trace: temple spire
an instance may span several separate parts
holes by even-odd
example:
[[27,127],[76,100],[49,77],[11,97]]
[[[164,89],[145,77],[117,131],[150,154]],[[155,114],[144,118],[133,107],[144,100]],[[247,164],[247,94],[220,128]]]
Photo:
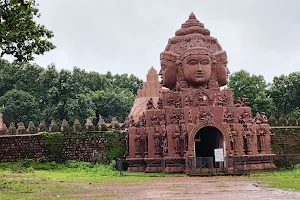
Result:
[[189,15],[189,19],[196,19],[196,17],[194,13],[193,12]]

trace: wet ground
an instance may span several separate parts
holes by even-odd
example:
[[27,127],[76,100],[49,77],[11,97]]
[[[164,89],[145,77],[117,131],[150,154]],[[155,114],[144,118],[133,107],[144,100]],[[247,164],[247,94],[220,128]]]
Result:
[[152,181],[138,184],[110,184],[97,186],[91,190],[86,194],[79,194],[84,197],[89,198],[96,194],[105,199],[161,199],[192,200],[196,199],[215,200],[271,200],[281,200],[300,199],[300,193],[267,188],[261,184],[243,177],[170,177],[166,178],[156,179]]

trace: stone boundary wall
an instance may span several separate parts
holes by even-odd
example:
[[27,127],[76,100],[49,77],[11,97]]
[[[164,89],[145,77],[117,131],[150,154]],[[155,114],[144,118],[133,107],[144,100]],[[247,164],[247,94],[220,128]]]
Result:
[[43,137],[40,135],[35,135],[30,134],[26,135],[22,135],[4,136],[0,136],[0,162],[10,162],[22,160],[27,159],[31,159],[38,158],[46,156],[45,146],[45,142]]
[[271,127],[271,132],[275,134],[272,138],[271,143],[271,149],[273,153],[278,154],[300,154],[300,126],[280,126],[278,127]]
[[[88,161],[95,161],[104,162],[113,159],[117,157],[122,158],[124,154],[125,148],[124,133],[120,132],[114,132],[110,131],[104,132],[98,132],[79,133],[65,133],[67,134],[59,133],[27,134],[21,135],[10,135],[0,136],[0,162],[8,162],[19,161],[25,159],[31,159],[45,157],[49,157],[55,160],[57,156],[61,156],[61,158],[67,160]],[[278,127],[271,127],[271,132],[275,134],[272,138],[271,145],[272,152],[279,155],[288,154],[300,154],[300,126],[280,126]],[[58,141],[53,141],[53,144],[49,144],[49,139],[46,139],[52,135],[55,139],[58,135],[55,134],[63,134],[63,138],[58,138]],[[61,147],[54,143],[62,143]]]
[[54,161],[71,160],[91,162],[98,162],[103,163],[124,155],[125,149],[124,132],[116,132],[108,131],[106,132],[78,133],[47,133],[35,134],[13,135],[0,136],[0,162],[14,162],[26,159],[33,159],[45,157]]

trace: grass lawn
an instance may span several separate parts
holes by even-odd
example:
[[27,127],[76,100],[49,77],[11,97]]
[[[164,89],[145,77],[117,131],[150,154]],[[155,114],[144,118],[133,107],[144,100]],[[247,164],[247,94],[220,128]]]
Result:
[[[113,165],[102,165],[98,164],[94,165],[83,162],[74,162],[70,161],[64,164],[60,164],[38,161],[27,160],[22,162],[14,163],[0,163],[0,200],[13,199],[40,199],[38,200],[46,199],[105,199],[109,197],[112,199],[118,199],[120,196],[114,192],[114,184],[125,184],[129,186],[134,183],[150,181],[156,179],[160,179],[167,176],[186,176],[185,174],[141,173],[123,173],[113,170]],[[261,181],[271,187],[283,189],[291,189],[300,191],[300,164],[294,170],[263,173],[250,175],[250,179]],[[92,198],[87,198],[88,196]]]
[[[12,163],[0,163],[0,200],[9,199],[70,199],[81,199],[80,194],[87,193],[102,184],[124,183],[128,184],[132,183],[143,182],[166,176],[165,174],[125,173],[120,174],[118,171],[113,170],[112,166],[96,164],[97,165],[91,165],[90,163],[78,162],[69,162],[65,164],[60,164],[45,162],[45,163],[30,161],[24,161],[26,162]],[[106,197],[111,194],[96,194],[97,198]],[[171,177],[175,175],[167,175]]]
[[251,177],[252,178],[256,180],[261,181],[267,184],[269,187],[283,189],[290,189],[298,191],[300,191],[300,165],[297,165],[294,170],[277,171],[273,172],[268,172],[256,174],[252,174]]

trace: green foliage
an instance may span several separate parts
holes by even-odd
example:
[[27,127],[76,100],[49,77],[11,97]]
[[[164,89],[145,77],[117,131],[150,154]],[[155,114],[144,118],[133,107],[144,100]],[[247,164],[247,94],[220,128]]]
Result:
[[43,135],[42,133],[45,143],[45,147],[47,152],[47,156],[50,161],[54,161],[61,162],[65,160],[63,149],[64,149],[65,138],[65,134],[63,133],[44,133]]
[[258,112],[266,112],[267,116],[274,112],[276,109],[274,106],[273,101],[267,94],[267,84],[263,76],[250,75],[250,73],[244,70],[240,71],[232,74],[229,78],[229,82],[228,86],[234,90],[234,96],[235,98],[244,96],[245,95],[248,99],[249,97],[249,102],[252,109],[253,114],[256,114]]
[[108,154],[107,156],[109,161],[115,160],[117,158],[123,158],[126,150],[126,144],[125,139],[124,132],[120,131],[116,132],[106,132],[105,136],[108,140]]
[[[96,72],[87,72],[76,67],[73,68],[73,71],[65,70],[58,70],[54,64],[50,65],[46,69],[34,64],[24,63],[12,64],[4,60],[0,59],[0,96],[13,89],[25,91],[34,97],[37,104],[36,108],[40,109],[39,116],[39,120],[43,119],[49,122],[52,118],[58,122],[65,119],[71,123],[77,118],[83,125],[88,117],[94,119],[100,114],[105,120],[110,122],[111,117],[117,116],[118,121],[123,121],[130,111],[138,89],[143,81],[132,75],[114,75],[100,74]],[[115,77],[122,77],[122,83]],[[11,119],[17,121],[20,119]]]
[[20,120],[21,120],[28,123],[29,121],[33,121],[37,123],[40,117],[40,112],[38,104],[34,96],[33,96],[27,92],[20,90],[19,90],[14,89],[7,92],[1,97],[0,98],[1,112],[3,113],[4,117],[4,121],[7,125],[11,122],[15,122],[16,123]]
[[48,51],[56,47],[48,40],[54,36],[52,31],[49,30],[43,25],[38,24],[35,20],[35,18],[39,18],[40,14],[36,4],[35,0],[0,0],[0,57],[3,57],[5,55],[10,55],[14,57],[16,61],[20,62],[34,60],[33,56],[43,54]]
[[299,117],[300,100],[299,95],[300,97],[300,72],[295,72],[288,75],[289,76],[282,75],[278,77],[274,77],[273,81],[270,86],[270,88],[268,91],[270,97],[272,98],[275,105],[278,111],[277,116],[284,115],[291,115],[291,114],[297,117]]

